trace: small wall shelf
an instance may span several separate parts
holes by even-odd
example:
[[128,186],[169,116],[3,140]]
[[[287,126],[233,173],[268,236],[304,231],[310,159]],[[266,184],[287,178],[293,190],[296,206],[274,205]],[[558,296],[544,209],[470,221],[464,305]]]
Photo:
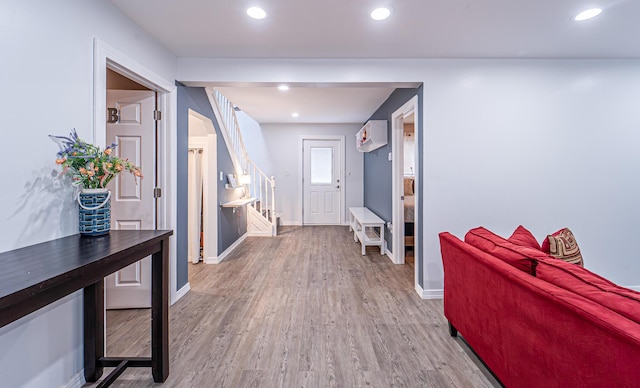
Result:
[[387,120],[369,120],[356,134],[356,146],[359,152],[370,152],[387,144]]
[[241,207],[247,204],[254,203],[257,199],[255,198],[240,198],[242,199],[238,199],[224,203],[220,203],[220,207],[227,208],[234,208]]

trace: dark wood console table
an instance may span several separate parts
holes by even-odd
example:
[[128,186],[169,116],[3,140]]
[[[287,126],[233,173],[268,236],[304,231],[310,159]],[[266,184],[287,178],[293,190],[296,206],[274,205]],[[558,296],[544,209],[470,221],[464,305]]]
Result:
[[[155,230],[112,230],[108,235],[97,237],[83,237],[78,234],[6,252],[0,254],[0,328],[80,289],[84,289],[84,367],[85,379],[89,382],[95,382],[101,377],[104,367],[116,367],[99,386],[108,386],[128,367],[151,367],[154,382],[165,382],[169,373],[168,330],[169,286],[169,238],[174,232]],[[151,254],[152,256],[151,358],[117,358],[104,356],[104,277],[109,275]]]

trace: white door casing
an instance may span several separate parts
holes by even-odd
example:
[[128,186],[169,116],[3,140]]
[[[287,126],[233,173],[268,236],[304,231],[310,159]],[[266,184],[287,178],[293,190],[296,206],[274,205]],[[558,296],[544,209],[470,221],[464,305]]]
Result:
[[418,106],[418,97],[416,95],[392,114],[392,226],[392,243],[393,251],[391,256],[394,263],[399,264],[404,264],[405,251],[404,236],[404,205],[402,199],[404,192],[404,120],[413,114],[414,123],[415,153],[415,169],[414,174],[415,178],[415,207],[414,212],[415,216],[414,229],[414,250],[416,254],[414,266],[414,275],[416,291],[419,287],[418,280],[418,274],[422,271],[421,258],[416,255],[419,250],[421,226],[418,220],[421,209],[419,208],[421,167],[419,162],[419,149],[418,145],[421,140],[418,128],[420,121]]
[[344,184],[341,172],[342,168],[341,141],[337,139],[303,139],[303,225],[338,225],[342,223],[342,193]]
[[[154,91],[135,90],[108,90],[107,95],[107,108],[115,107],[119,114],[119,121],[106,127],[106,144],[117,143],[115,153],[118,157],[126,159],[141,168],[144,179],[137,178],[126,172],[120,174],[108,185],[112,192],[111,207],[111,229],[155,229],[156,205],[153,193],[155,184],[156,136],[156,127],[154,115],[156,97]],[[151,301],[151,269],[149,256],[105,278],[106,304],[107,309],[138,308],[149,308]]]

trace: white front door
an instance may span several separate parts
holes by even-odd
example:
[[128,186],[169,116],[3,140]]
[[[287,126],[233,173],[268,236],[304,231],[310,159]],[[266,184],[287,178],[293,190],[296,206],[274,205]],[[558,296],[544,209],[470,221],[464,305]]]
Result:
[[336,225],[341,223],[341,191],[344,183],[340,181],[341,162],[340,147],[340,140],[304,140],[303,141],[303,225]]
[[[155,182],[156,141],[154,113],[156,97],[154,91],[126,90],[107,90],[107,107],[118,109],[119,120],[115,123],[108,123],[106,127],[106,144],[117,143],[115,152],[118,157],[126,159],[141,168],[144,179],[137,178],[126,172],[120,174],[108,185],[112,192],[111,203],[111,229],[155,229],[156,205],[153,193]],[[105,283],[107,309],[146,308],[151,307],[151,257],[149,256],[107,277]]]

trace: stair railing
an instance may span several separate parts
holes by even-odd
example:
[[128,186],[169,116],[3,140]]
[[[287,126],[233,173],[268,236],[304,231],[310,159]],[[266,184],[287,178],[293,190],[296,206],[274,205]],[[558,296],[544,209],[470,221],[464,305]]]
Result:
[[261,170],[257,166],[252,160],[248,160],[249,168],[245,173],[251,176],[251,181],[252,183],[249,188],[250,197],[258,199],[252,206],[264,217],[270,222],[275,233],[277,226],[276,205],[275,192],[276,186],[275,177],[269,177]]
[[221,131],[230,153],[237,174],[242,174],[251,176],[251,183],[249,186],[249,196],[257,200],[250,205],[272,224],[272,234],[275,235],[277,230],[277,221],[275,191],[276,185],[274,176],[269,177],[251,160],[246,151],[242,137],[237,117],[233,103],[229,100],[216,89],[208,89],[208,96],[213,107],[221,127]]

